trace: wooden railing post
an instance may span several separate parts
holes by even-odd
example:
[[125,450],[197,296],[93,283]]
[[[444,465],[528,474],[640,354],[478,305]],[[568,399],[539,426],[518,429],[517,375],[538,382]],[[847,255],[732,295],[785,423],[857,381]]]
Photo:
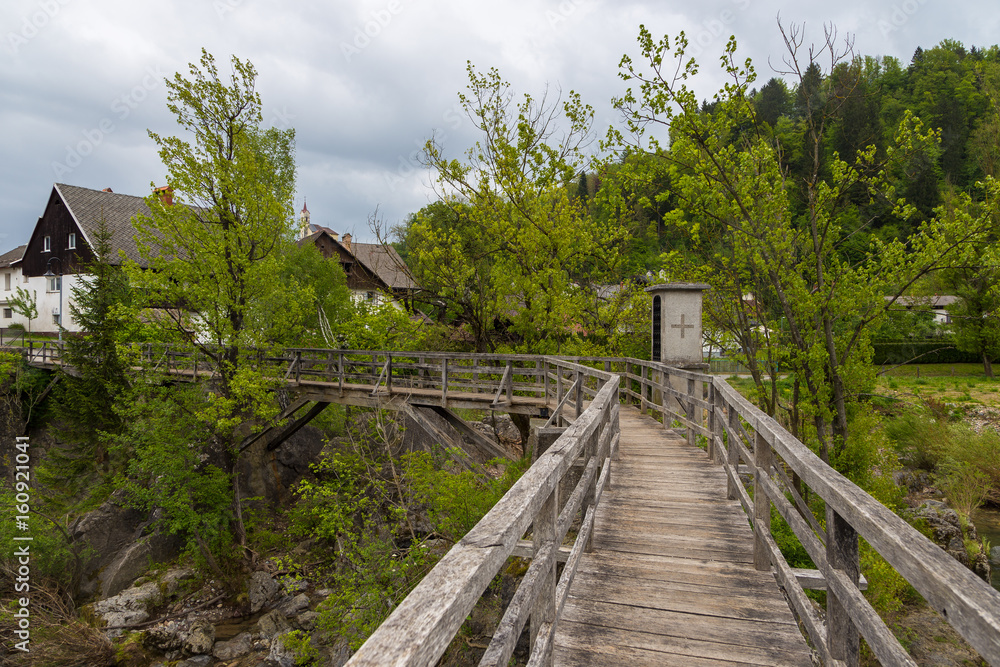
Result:
[[563,395],[562,370],[557,364],[555,367],[556,377],[556,406],[557,416],[554,422],[555,426],[562,426],[562,397]]
[[506,365],[507,376],[506,395],[508,405],[512,404],[513,392],[513,377],[514,373],[512,361],[508,361]]
[[[826,552],[829,567],[840,571],[849,579],[854,586],[858,585],[860,571],[858,535],[854,528],[828,505],[827,510],[827,529]],[[827,595],[827,615],[828,645],[831,658],[841,660],[849,667],[858,666],[860,656],[859,633],[847,610],[833,591],[828,586]]]
[[387,352],[386,371],[386,382],[387,390],[390,395],[392,394],[392,354]]
[[[539,583],[539,593],[530,616],[530,647],[533,652],[541,629],[555,622],[557,577],[555,551],[550,564],[545,571]],[[551,544],[554,548],[558,515],[558,483],[549,494],[533,521],[532,536],[534,554],[537,555],[545,544]],[[550,664],[549,660],[543,660],[542,664]]]
[[[738,468],[740,457],[740,451],[738,430],[739,422],[739,413],[735,406],[731,404],[727,404],[727,417],[729,429],[727,441],[727,461],[733,472],[738,474]],[[727,483],[727,498],[731,500],[739,499],[739,495],[736,484],[730,477]]]
[[447,408],[449,373],[449,361],[446,356],[442,361],[442,406]]
[[343,394],[345,374],[345,356],[343,352],[338,352],[338,364],[339,386],[339,391],[342,396]]
[[[626,392],[631,391],[631,379],[629,378],[630,370],[630,361],[626,357],[624,364],[624,374],[623,379],[626,391]],[[632,400],[628,393],[626,393],[627,401],[628,405],[632,403]]]
[[541,380],[543,386],[542,390],[543,392],[542,397],[547,406],[548,393],[547,390],[547,377],[545,373],[545,367],[546,363],[544,359],[537,360],[535,365],[536,369],[536,385],[538,384],[537,380]]
[[[599,452],[601,431],[599,423],[598,427],[594,429],[592,434],[584,444],[583,451],[583,463],[585,469],[591,460],[598,456]],[[599,474],[595,473],[586,488],[581,506],[580,517],[586,517],[588,508],[595,504],[597,482]],[[589,552],[592,551],[593,534],[591,534],[585,546],[585,551]]]
[[575,376],[576,380],[575,385],[575,415],[578,419],[583,411],[582,403],[583,391],[583,377],[579,370],[577,371]]
[[300,384],[301,378],[302,356],[301,350],[296,351],[295,360],[296,368],[295,375],[295,379],[296,385]]
[[708,394],[708,401],[711,407],[708,413],[708,430],[710,434],[708,445],[708,452],[710,460],[716,464],[721,464],[721,456],[717,444],[716,438],[720,436],[721,432],[721,426],[718,421],[717,417],[719,408],[719,402],[714,383],[707,384]]
[[761,479],[769,475],[771,460],[771,454],[770,445],[761,434],[757,432],[754,443],[754,459],[755,473],[754,496],[754,565],[756,570],[763,571],[769,570],[771,565],[769,548],[762,536],[770,533],[771,519],[770,502]]
[[639,388],[640,398],[639,405],[641,414],[645,414],[648,406],[647,395],[647,391],[651,392],[646,380],[648,367],[640,364],[639,381]]
[[688,445],[693,446],[696,442],[696,432],[693,426],[695,421],[696,407],[694,401],[697,387],[697,383],[693,378],[689,378],[686,383],[688,400],[684,410],[689,423],[686,430],[687,434],[686,437]]
[[666,388],[671,387],[671,379],[668,371],[659,371],[660,380],[659,383],[661,398],[660,405],[662,424],[665,431],[670,427],[671,422],[667,416],[667,409],[668,401],[672,398],[666,390]]

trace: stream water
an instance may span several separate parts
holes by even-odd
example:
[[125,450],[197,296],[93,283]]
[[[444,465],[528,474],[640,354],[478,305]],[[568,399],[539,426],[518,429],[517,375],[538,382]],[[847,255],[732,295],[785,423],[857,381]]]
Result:
[[[1000,546],[1000,511],[989,509],[980,508],[973,513],[972,518],[975,526],[980,537],[983,538],[989,542],[990,548]],[[1000,565],[995,564],[992,566],[991,583],[995,589],[1000,590]]]

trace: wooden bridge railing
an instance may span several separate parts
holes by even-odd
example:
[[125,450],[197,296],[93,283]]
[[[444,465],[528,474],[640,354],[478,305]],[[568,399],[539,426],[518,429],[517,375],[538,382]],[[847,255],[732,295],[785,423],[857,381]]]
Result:
[[[623,381],[633,385],[622,389],[622,398],[660,415],[666,427],[683,426],[689,439],[704,438],[710,459],[724,467],[728,478],[728,498],[740,500],[754,531],[754,561],[756,569],[773,570],[805,632],[824,664],[859,664],[859,635],[883,665],[915,665],[911,658],[860,591],[859,539],[864,539],[940,613],[990,664],[1000,664],[1000,594],[886,507],[829,466],[770,417],[755,407],[721,378],[672,368],[651,362],[621,359]],[[818,568],[814,575],[795,570],[785,561],[771,532],[772,506],[787,523]],[[825,623],[803,591],[807,587],[827,590]],[[821,498],[824,514],[817,518],[805,497]],[[742,480],[745,473],[753,474],[749,489]]]
[[[296,383],[313,382],[332,383],[343,389],[366,388],[373,394],[389,394],[395,389],[435,389],[446,397],[450,393],[495,394],[494,404],[498,406],[507,402],[514,396],[546,397],[546,379],[550,371],[543,357],[528,355],[492,355],[457,353],[339,350],[292,348],[277,355],[269,354],[250,355],[248,361],[275,378]],[[177,375],[210,375],[215,369],[204,354],[192,349],[148,344],[143,346],[141,356],[147,365]]]
[[[431,390],[446,404],[450,394],[487,394],[491,405],[501,408],[518,396],[542,399],[552,412],[548,426],[570,425],[497,505],[444,558],[352,659],[351,665],[431,665],[438,659],[491,579],[511,554],[531,556],[533,561],[505,615],[482,664],[505,665],[525,624],[531,621],[532,665],[548,664],[555,624],[574,574],[576,560],[589,541],[594,509],[609,482],[610,460],[618,445],[618,399],[660,416],[665,428],[683,427],[690,443],[705,442],[709,458],[726,469],[729,499],[740,501],[754,530],[754,564],[759,570],[772,570],[823,664],[858,664],[860,636],[883,664],[912,665],[913,661],[860,592],[859,539],[863,539],[900,574],[991,664],[1000,664],[1000,594],[892,512],[833,469],[720,378],[649,361],[614,358],[563,358],[511,355],[297,349],[278,356],[259,355],[258,364],[274,367],[274,376],[298,383],[318,381],[380,394],[404,387]],[[770,530],[772,508],[788,523],[817,568],[812,572],[793,571],[782,555]],[[214,370],[195,352],[150,347],[143,349],[149,363],[180,374],[210,375]],[[30,363],[58,364],[61,349],[53,342],[26,348]],[[561,543],[577,520],[580,524],[569,560],[557,582],[555,562],[567,558]],[[584,473],[564,502],[558,489],[582,456]],[[803,591],[809,587],[827,590],[825,622]],[[806,497],[824,508],[817,517]],[[521,539],[531,528],[531,543]]]
[[[439,659],[488,585],[515,551],[528,547],[533,559],[504,614],[480,665],[506,667],[526,624],[531,638],[531,665],[551,664],[555,625],[564,604],[580,558],[590,542],[596,507],[610,481],[610,462],[618,446],[619,378],[615,375],[557,359],[536,357],[543,387],[559,385],[570,376],[577,378],[580,396],[585,386],[593,393],[588,406],[483,519],[451,549],[350,660],[349,665],[432,665]],[[562,560],[560,549],[572,527],[577,533],[561,575],[557,578],[556,560]],[[561,483],[575,464],[582,465],[582,476],[568,495],[560,493]],[[579,398],[574,409],[583,408]],[[530,533],[530,543],[522,538]]]
[[62,356],[62,344],[56,341],[35,341],[30,339],[23,342],[23,346],[19,348],[28,363],[43,366],[52,366],[57,365],[61,362]]

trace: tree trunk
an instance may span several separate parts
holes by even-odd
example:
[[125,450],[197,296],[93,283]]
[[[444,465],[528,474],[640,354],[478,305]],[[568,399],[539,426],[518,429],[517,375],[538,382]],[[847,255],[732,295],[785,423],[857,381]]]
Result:
[[991,362],[988,355],[984,352],[983,354],[984,372],[987,378],[994,378]]
[[516,413],[510,413],[511,420],[518,430],[521,439],[522,453],[524,455],[528,454],[527,447],[530,434],[530,416]]

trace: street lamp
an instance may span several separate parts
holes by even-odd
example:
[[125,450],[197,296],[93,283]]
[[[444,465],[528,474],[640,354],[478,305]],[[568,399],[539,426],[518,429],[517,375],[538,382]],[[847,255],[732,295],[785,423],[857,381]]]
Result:
[[[62,343],[63,316],[62,307],[62,275],[61,258],[54,256],[49,258],[47,265],[47,269],[43,276],[49,278],[58,277],[59,293],[59,300],[58,343]],[[51,264],[54,261],[59,261],[60,272],[57,274],[52,271]]]

